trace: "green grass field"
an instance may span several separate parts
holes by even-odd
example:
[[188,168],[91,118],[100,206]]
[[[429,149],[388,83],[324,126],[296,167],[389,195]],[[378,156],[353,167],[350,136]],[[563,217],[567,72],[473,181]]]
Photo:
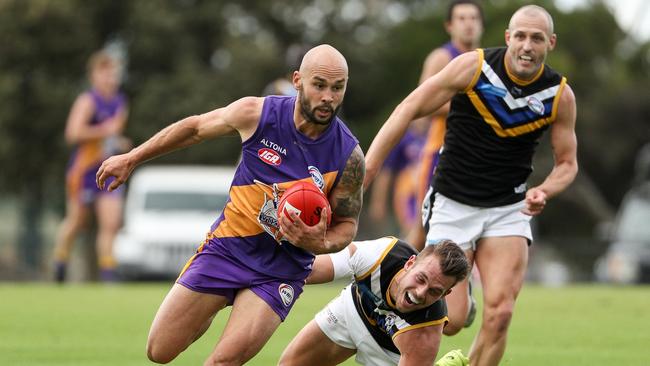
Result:
[[[170,284],[134,284],[110,286],[94,285],[72,285],[60,287],[46,284],[0,284],[0,365],[148,365],[144,349],[150,323]],[[509,338],[509,344],[502,364],[535,366],[588,365],[650,365],[650,287],[573,286],[561,288],[546,288],[527,285],[520,296]],[[275,365],[284,347],[303,325],[326,303],[341,290],[342,283],[329,285],[309,286],[288,318],[261,352],[248,364],[262,366]],[[216,318],[210,330],[199,340],[174,361],[172,365],[200,365],[216,343],[229,311],[225,311]],[[440,355],[452,348],[461,348],[466,352],[480,321],[479,317],[473,326],[456,336],[444,338]],[[344,365],[355,365],[352,359]]]

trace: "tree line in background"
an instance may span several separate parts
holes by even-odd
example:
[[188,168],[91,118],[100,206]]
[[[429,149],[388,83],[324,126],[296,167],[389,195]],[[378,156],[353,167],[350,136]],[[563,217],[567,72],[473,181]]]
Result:
[[[75,96],[86,87],[85,62],[90,53],[109,44],[124,50],[127,62],[124,89],[130,100],[130,114],[126,134],[137,144],[180,117],[212,110],[244,95],[259,95],[270,80],[286,75],[298,65],[300,52],[287,52],[321,43],[333,44],[347,57],[350,69],[350,80],[343,109],[344,118],[365,149],[396,104],[416,86],[423,60],[430,51],[447,40],[443,25],[447,3],[438,1],[287,0],[265,1],[151,0],[129,1],[96,0],[0,0],[0,165],[0,194],[17,197],[22,212],[20,245],[40,245],[39,226],[44,209],[63,210],[65,165],[70,151],[62,139],[66,118]],[[635,154],[650,138],[650,89],[650,43],[639,43],[619,28],[611,12],[597,0],[589,7],[562,14],[550,0],[537,2],[553,14],[559,43],[547,62],[567,76],[578,100],[579,181],[538,219],[539,235],[590,236],[596,223],[611,218],[613,210],[631,184]],[[160,158],[156,163],[235,164],[239,153],[239,139],[228,138]],[[504,45],[503,33],[512,12],[527,1],[485,1],[486,24],[482,47]],[[550,150],[537,154],[536,169],[531,181],[540,180],[552,166]]]

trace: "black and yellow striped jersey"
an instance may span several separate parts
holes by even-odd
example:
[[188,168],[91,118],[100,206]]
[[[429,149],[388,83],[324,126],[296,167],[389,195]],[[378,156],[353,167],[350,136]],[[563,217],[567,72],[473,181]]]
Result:
[[413,329],[447,323],[447,310],[445,300],[441,299],[426,308],[406,313],[402,313],[395,308],[394,302],[389,293],[390,284],[399,273],[404,270],[404,265],[412,255],[417,255],[417,251],[405,242],[393,237],[385,237],[378,239],[355,243],[357,250],[350,260],[350,264],[355,280],[351,289],[353,301],[358,314],[375,341],[383,348],[399,354],[399,351],[393,342],[394,336]]
[[510,72],[505,62],[506,48],[477,49],[478,63],[474,78],[469,86],[451,100],[450,112],[447,118],[447,132],[442,153],[432,184],[435,191],[464,204],[481,207],[495,207],[514,203],[523,199],[526,191],[526,181],[532,170],[532,158],[541,135],[556,118],[560,97],[567,80],[547,65],[543,65],[535,77],[529,81],[521,80]]

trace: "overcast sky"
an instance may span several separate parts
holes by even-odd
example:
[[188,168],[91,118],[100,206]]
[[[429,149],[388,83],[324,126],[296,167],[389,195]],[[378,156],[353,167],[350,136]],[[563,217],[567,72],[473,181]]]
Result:
[[[615,15],[620,26],[631,34],[636,40],[643,41],[650,40],[650,1],[646,0],[603,0],[610,8]],[[590,6],[591,0],[554,0],[560,10],[570,10],[576,7]]]

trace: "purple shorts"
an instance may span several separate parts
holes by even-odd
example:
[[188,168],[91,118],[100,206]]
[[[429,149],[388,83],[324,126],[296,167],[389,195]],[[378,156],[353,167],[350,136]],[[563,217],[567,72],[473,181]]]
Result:
[[229,254],[227,250],[212,241],[209,241],[202,246],[202,250],[193,256],[188,262],[176,282],[193,291],[223,296],[228,299],[228,305],[232,305],[236,294],[241,289],[248,288],[266,302],[280,317],[283,322],[293,305],[303,290],[305,279],[285,279],[274,277],[255,271],[247,266],[237,258]]
[[[80,173],[75,172],[67,176],[67,182],[68,196],[78,200],[85,205],[91,204],[97,200],[98,196],[103,195],[122,197],[124,194],[124,184],[111,192],[99,189],[96,184],[96,174],[99,169],[99,165]],[[110,177],[105,184],[107,188],[113,181],[115,177]]]

